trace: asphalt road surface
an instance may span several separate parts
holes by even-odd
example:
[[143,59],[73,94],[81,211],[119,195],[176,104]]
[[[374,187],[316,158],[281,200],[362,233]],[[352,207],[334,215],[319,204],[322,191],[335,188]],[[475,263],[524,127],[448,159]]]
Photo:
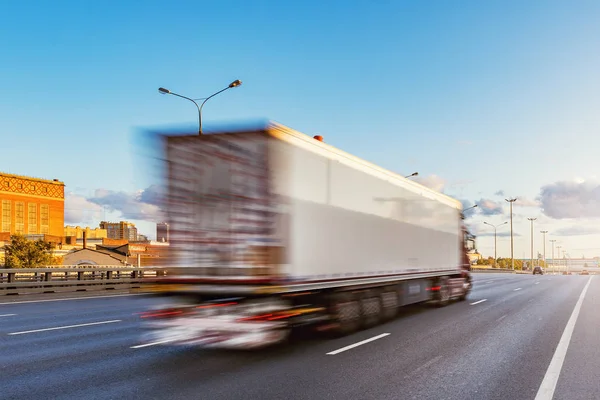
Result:
[[500,274],[476,274],[474,290],[467,301],[453,303],[445,308],[409,307],[392,322],[337,339],[317,337],[295,339],[288,344],[257,352],[209,351],[187,347],[141,346],[138,314],[160,300],[136,296],[49,299],[42,301],[0,300],[0,399],[380,399],[570,399],[600,399],[600,312],[600,276],[543,276]]

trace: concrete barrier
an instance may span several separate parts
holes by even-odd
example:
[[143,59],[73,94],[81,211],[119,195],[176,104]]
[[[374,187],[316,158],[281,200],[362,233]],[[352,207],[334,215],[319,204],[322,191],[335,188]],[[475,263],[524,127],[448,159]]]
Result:
[[515,273],[516,271],[511,270],[513,269],[493,268],[473,267],[472,266],[471,271],[474,273]]

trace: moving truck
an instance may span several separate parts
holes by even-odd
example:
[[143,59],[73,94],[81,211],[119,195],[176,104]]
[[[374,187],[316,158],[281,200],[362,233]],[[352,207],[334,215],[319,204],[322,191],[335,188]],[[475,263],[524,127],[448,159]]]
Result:
[[403,305],[426,302],[442,306],[455,299],[465,300],[471,288],[470,264],[466,254],[466,235],[460,202],[323,142],[321,137],[310,137],[274,122],[264,128],[202,135],[160,135],[164,145],[165,195],[163,203],[170,229],[169,265],[161,275],[148,281],[141,291],[164,299],[164,304],[143,314],[146,341],[167,344],[193,344],[210,347],[257,348],[284,341],[293,329],[305,326],[342,335],[392,319]]

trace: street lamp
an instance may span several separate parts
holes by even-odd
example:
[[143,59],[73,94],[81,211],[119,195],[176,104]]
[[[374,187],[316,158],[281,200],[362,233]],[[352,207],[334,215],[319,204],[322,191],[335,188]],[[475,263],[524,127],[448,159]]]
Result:
[[514,198],[511,198],[513,199],[505,199],[505,201],[509,202],[510,206],[510,219],[511,239],[511,267],[514,272],[514,250],[513,229],[513,203],[518,199]]
[[473,209],[479,206],[476,203],[475,205],[467,208],[463,210],[462,209],[461,215],[461,217],[464,221],[465,217],[465,212],[471,209]]
[[528,218],[528,219],[531,223],[531,266],[533,269],[533,250],[534,246],[533,237],[533,222],[538,218]]
[[161,87],[157,90],[162,94],[168,94],[176,96],[190,101],[194,103],[198,109],[199,121],[199,135],[202,135],[202,109],[205,103],[211,98],[219,94],[228,89],[240,86],[243,83],[239,80],[234,80],[236,81],[231,82],[227,87],[217,92],[206,98],[202,99],[195,99],[198,100],[204,100],[199,107],[198,103],[195,100],[190,98],[173,92],[165,88]]
[[546,268],[546,235],[548,232],[547,230],[540,231],[541,234],[542,232],[543,238],[543,258],[544,268]]
[[555,271],[556,273],[555,268],[556,270],[555,265],[554,248],[554,246],[556,241],[557,240],[553,239],[549,241],[552,243],[552,264],[551,262],[553,269],[552,267],[554,273]]
[[418,176],[418,172],[415,172],[410,175],[404,177],[406,178],[410,178],[411,177]]
[[501,224],[495,225],[490,224],[486,222],[483,222],[483,223],[493,227],[494,229],[494,266],[498,266],[496,265],[497,261],[497,235],[496,233],[497,227],[507,224],[509,222],[505,222]]

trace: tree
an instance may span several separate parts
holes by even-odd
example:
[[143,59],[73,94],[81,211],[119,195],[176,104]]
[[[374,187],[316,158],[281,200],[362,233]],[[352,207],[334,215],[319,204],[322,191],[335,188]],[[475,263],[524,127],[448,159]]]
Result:
[[10,244],[5,245],[5,264],[6,268],[33,268],[51,264],[53,259],[51,252],[53,245],[42,240],[33,241],[27,240],[23,235],[12,235]]

